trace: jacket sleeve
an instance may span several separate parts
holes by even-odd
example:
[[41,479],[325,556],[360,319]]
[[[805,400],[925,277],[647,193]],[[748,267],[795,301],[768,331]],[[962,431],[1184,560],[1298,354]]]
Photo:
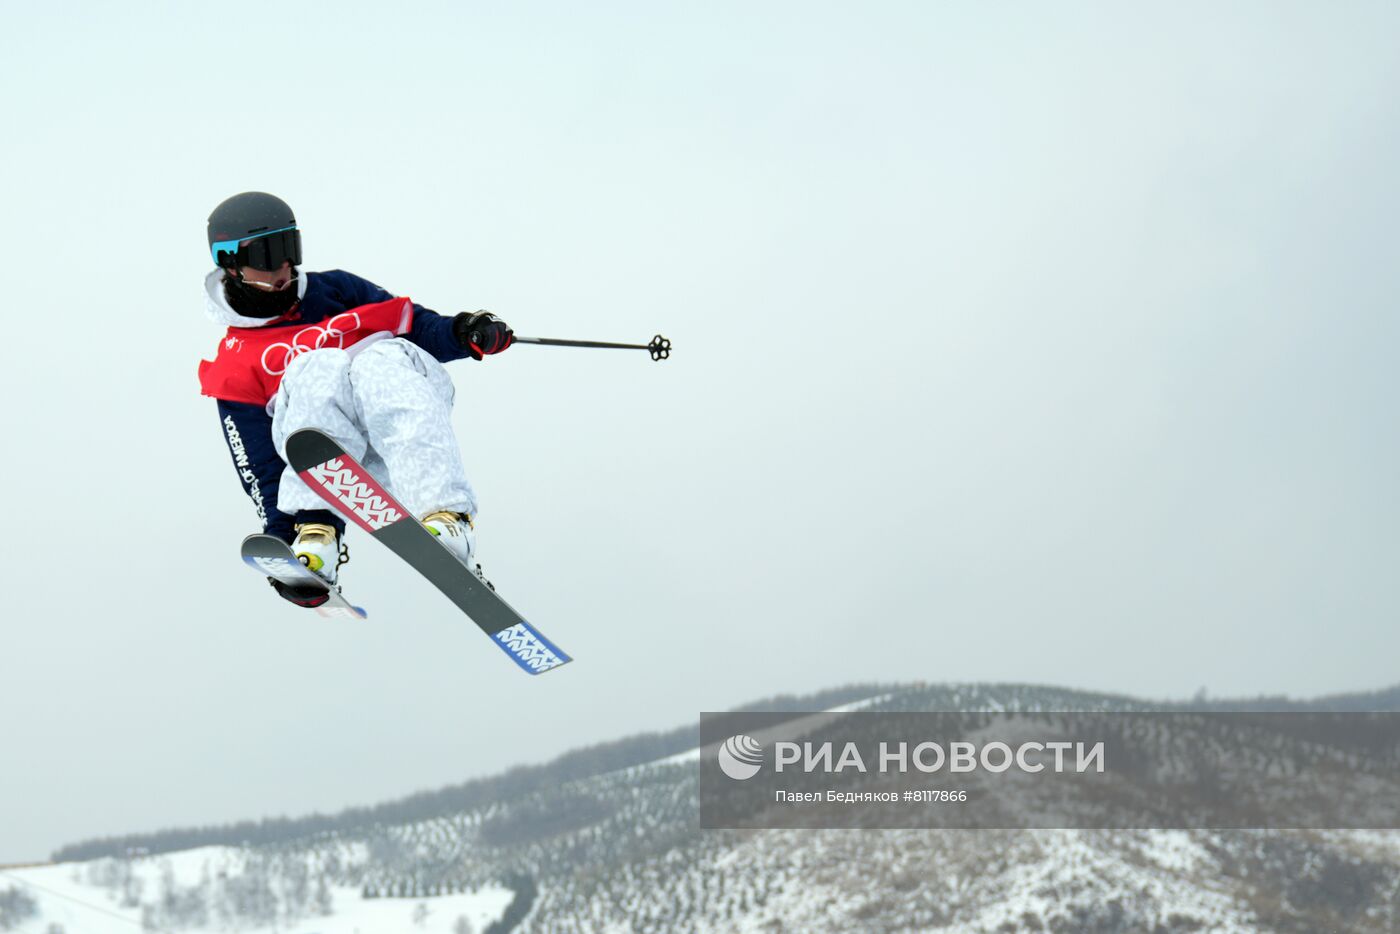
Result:
[[299,522],[321,522],[331,524],[343,535],[344,521],[331,510],[304,511],[292,516],[277,509],[277,495],[285,463],[276,451],[271,434],[272,419],[262,407],[250,404],[216,400],[224,436],[244,490],[251,500],[265,532],[290,543],[294,537],[294,523]]
[[[459,344],[452,330],[453,316],[445,316],[416,303],[412,326],[406,338],[421,347],[437,360],[443,363],[470,357],[470,353]],[[320,274],[334,282],[335,287],[348,307],[385,301],[395,296],[374,283],[341,269]]]

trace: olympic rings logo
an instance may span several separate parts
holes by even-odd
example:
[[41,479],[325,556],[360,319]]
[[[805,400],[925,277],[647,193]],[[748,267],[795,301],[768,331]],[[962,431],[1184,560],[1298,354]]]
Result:
[[262,367],[268,374],[276,376],[283,374],[293,361],[301,354],[328,347],[343,349],[345,345],[345,337],[363,327],[358,312],[346,312],[330,318],[324,326],[312,325],[297,331],[289,343],[283,342],[274,343],[264,350],[261,360]]

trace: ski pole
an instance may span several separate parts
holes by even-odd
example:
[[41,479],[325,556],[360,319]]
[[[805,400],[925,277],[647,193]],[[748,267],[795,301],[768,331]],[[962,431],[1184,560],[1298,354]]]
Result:
[[647,344],[634,344],[533,337],[514,336],[513,342],[518,343],[555,346],[598,348],[640,349],[648,350],[653,360],[663,360],[668,358],[671,348],[671,341],[658,334]]

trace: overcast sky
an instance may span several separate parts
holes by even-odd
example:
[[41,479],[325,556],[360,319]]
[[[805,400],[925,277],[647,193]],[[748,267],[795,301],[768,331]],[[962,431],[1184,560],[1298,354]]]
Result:
[[[28,4],[9,13],[0,37],[5,328],[0,355],[8,540],[0,610],[0,862],[33,858],[81,837],[370,804],[775,694],[868,680],[1032,681],[1158,697],[1363,690],[1400,682],[1395,418],[1400,8],[1388,3],[1074,4],[338,4]],[[344,590],[372,614],[366,623],[327,621],[283,603],[237,560],[238,541],[257,527],[195,373],[221,335],[202,313],[206,215],[219,200],[247,188],[276,192],[296,209],[309,269],[346,268],[445,313],[489,307],[526,335],[675,342],[674,358],[521,346],[485,363],[455,363],[457,431],[482,505],[479,555],[499,589],[577,662],[541,678],[526,677],[446,601],[365,536],[352,533]]]

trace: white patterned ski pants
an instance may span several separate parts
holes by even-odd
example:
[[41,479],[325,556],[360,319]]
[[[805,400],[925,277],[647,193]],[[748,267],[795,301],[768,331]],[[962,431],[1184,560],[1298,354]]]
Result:
[[[288,367],[274,401],[272,436],[278,452],[286,461],[286,437],[300,428],[316,428],[330,435],[371,472],[417,517],[442,509],[476,515],[476,497],[466,477],[450,417],[455,388],[443,365],[415,344],[394,337],[347,350],[328,348],[302,353]],[[283,471],[277,506],[287,514],[328,507],[289,466]]]

